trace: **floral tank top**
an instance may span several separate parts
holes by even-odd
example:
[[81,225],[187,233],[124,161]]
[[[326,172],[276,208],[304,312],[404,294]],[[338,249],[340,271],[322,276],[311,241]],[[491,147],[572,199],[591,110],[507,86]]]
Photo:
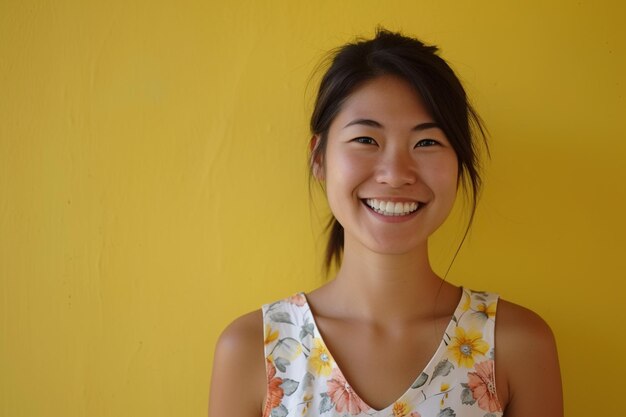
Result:
[[384,409],[376,410],[363,401],[351,387],[334,360],[319,332],[304,293],[299,293],[284,300],[262,306],[265,337],[265,353],[267,373],[267,394],[263,417],[309,416],[332,417],[356,416],[363,417],[500,417],[503,413],[496,392],[494,372],[494,329],[498,296],[494,294],[463,289],[461,299],[448,325],[438,348],[424,370],[401,397]]

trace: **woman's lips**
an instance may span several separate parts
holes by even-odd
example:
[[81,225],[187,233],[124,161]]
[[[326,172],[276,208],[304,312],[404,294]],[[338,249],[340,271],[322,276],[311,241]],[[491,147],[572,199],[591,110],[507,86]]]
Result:
[[424,204],[416,201],[397,201],[397,199],[392,200],[388,199],[367,198],[362,200],[368,207],[377,213],[383,215],[383,216],[396,217],[409,215],[417,211]]

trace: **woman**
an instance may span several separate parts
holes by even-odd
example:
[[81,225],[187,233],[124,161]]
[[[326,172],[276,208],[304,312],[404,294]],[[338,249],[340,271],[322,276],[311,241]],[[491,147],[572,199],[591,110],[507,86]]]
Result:
[[338,50],[321,83],[312,119],[311,172],[324,186],[332,215],[326,265],[336,262],[339,266],[335,279],[309,294],[298,294],[237,319],[222,333],[216,349],[209,411],[210,417],[235,416],[447,416],[563,416],[561,383],[554,337],[546,323],[533,312],[498,298],[496,294],[472,291],[446,282],[432,271],[428,257],[428,239],[450,214],[460,183],[471,194],[471,224],[480,184],[475,131],[483,131],[456,75],[432,47],[402,35],[380,29],[375,38],[346,45]]

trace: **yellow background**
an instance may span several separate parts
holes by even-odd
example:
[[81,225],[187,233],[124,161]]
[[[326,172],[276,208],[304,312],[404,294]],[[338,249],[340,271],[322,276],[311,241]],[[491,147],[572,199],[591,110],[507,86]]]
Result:
[[[213,347],[219,333],[234,317],[298,290],[310,290],[321,282],[322,223],[326,212],[322,199],[310,205],[306,173],[307,124],[316,82],[308,79],[324,52],[359,35],[371,36],[377,23],[435,43],[461,76],[491,133],[492,161],[487,167],[485,190],[475,227],[447,277],[452,283],[500,292],[505,298],[536,310],[552,325],[559,344],[568,417],[623,414],[625,333],[626,173],[626,79],[626,10],[621,1],[277,1],[222,2],[199,0],[177,2],[131,1],[0,1],[0,413],[1,417],[98,416],[206,416]],[[445,272],[458,242],[463,223],[454,220],[433,240],[432,257],[438,271]]]

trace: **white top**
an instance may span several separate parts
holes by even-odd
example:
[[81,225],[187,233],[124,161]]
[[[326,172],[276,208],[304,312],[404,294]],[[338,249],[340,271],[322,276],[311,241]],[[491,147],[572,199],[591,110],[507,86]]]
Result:
[[266,404],[263,417],[308,416],[335,417],[346,416],[401,417],[497,417],[503,414],[496,393],[494,369],[494,332],[498,295],[494,294],[463,289],[463,295],[448,325],[438,348],[425,368],[401,397],[384,409],[376,410],[363,401],[346,380],[321,336],[303,292],[282,300],[262,307],[265,335],[265,352],[268,382]]

